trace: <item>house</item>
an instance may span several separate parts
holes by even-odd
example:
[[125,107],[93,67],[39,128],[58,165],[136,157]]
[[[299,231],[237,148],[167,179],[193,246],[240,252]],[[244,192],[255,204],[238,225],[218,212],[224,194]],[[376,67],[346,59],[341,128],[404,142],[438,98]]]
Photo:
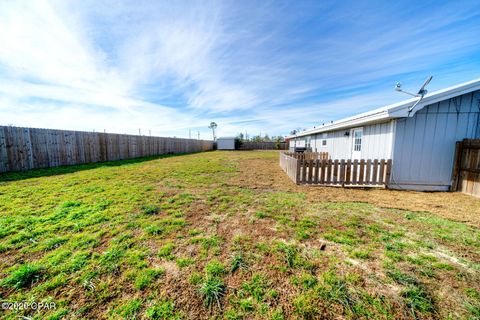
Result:
[[455,142],[467,138],[471,139],[480,138],[480,79],[472,81],[427,94],[415,105],[419,98],[414,98],[390,105],[295,134],[289,137],[289,150],[293,151],[295,147],[304,147],[315,152],[328,152],[330,159],[392,159],[392,169],[389,188],[428,191],[448,191],[451,185],[455,148]]
[[221,137],[217,139],[217,149],[220,150],[235,150],[235,137]]

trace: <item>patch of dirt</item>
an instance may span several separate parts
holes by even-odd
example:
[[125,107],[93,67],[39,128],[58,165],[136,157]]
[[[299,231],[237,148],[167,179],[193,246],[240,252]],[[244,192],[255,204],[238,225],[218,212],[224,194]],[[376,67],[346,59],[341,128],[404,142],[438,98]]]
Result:
[[260,158],[248,159],[239,159],[238,169],[240,173],[232,179],[232,184],[253,189],[301,192],[306,193],[309,201],[350,202],[365,202],[382,208],[399,209],[413,211],[425,211],[433,213],[445,218],[469,224],[480,228],[480,199],[460,193],[454,192],[422,192],[380,189],[376,188],[346,188],[297,185],[292,182],[279,166],[278,159]]

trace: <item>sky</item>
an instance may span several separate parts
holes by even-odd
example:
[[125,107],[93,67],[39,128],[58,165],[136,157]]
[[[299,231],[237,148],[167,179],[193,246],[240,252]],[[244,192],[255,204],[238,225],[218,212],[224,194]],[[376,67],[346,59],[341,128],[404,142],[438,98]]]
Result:
[[0,0],[0,125],[5,125],[136,134],[183,137],[211,139],[210,121],[218,123],[217,136],[230,136],[245,132],[249,135],[287,135],[293,129],[308,128],[409,98],[393,89],[397,81],[402,82],[404,89],[415,91],[430,74],[434,77],[427,89],[433,91],[480,77],[480,6],[478,1],[281,1],[104,1],[94,0],[72,1],[14,1]]

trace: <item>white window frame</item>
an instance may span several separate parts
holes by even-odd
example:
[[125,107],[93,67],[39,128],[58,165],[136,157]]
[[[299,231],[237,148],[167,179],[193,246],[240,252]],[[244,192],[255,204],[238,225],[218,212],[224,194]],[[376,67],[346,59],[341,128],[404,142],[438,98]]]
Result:
[[[356,128],[352,128],[351,131],[351,158],[354,159],[361,159],[362,150],[363,146],[363,127],[358,127]],[[361,134],[360,139],[359,138],[360,142],[358,145],[358,142],[354,134],[358,132],[362,133]]]

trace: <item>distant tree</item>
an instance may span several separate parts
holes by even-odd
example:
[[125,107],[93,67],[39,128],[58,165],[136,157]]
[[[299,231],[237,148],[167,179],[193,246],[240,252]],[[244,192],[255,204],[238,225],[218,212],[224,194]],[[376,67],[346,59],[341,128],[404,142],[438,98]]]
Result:
[[290,134],[291,135],[295,135],[297,132],[297,130],[295,129],[291,131]]
[[214,141],[216,140],[215,131],[215,130],[218,126],[215,122],[211,122],[208,128],[212,130],[213,139]]
[[237,136],[237,139],[240,141],[244,141],[244,137],[243,133],[239,133]]
[[262,137],[259,135],[255,135],[257,136],[253,136],[251,139],[251,141],[256,142],[260,142],[262,141]]
[[284,142],[284,138],[281,136],[275,136],[277,137],[272,137],[272,139],[275,143],[275,149],[280,149],[282,141],[283,142]]
[[268,134],[265,134],[264,138],[263,136],[263,141],[266,142],[270,142],[271,140]]

